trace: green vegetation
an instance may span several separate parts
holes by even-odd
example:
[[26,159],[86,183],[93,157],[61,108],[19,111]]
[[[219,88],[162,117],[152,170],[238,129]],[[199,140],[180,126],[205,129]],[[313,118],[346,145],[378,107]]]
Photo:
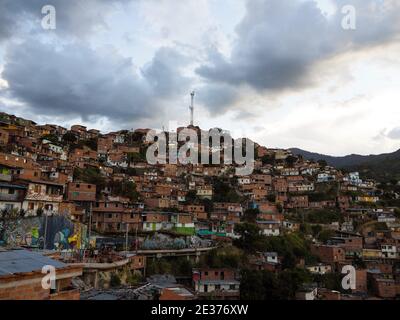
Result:
[[253,253],[257,251],[261,251],[265,250],[266,246],[266,237],[261,234],[261,230],[257,225],[250,223],[244,222],[246,223],[236,224],[235,227],[235,231],[241,238],[234,240],[234,244],[239,248],[243,250],[248,253]]
[[146,274],[150,276],[157,274],[171,274],[175,276],[186,276],[188,277],[192,275],[192,268],[196,267],[193,262],[185,257],[178,257],[175,258],[148,259],[147,263]]
[[223,268],[238,268],[242,263],[244,259],[244,255],[242,251],[237,248],[233,247],[228,247],[224,248],[215,249],[209,252],[201,258],[199,265],[200,267]]
[[304,215],[305,222],[317,224],[331,224],[331,223],[340,221],[342,218],[340,212],[333,210],[323,209],[325,210],[318,210],[306,211]]
[[143,278],[141,274],[140,273],[132,272],[128,275],[126,282],[130,285],[136,285],[140,284],[143,280]]
[[283,256],[282,265],[283,269],[292,268],[296,266],[298,260],[303,258],[306,263],[311,263],[316,262],[316,258],[311,255],[309,248],[310,244],[308,240],[306,240],[302,234],[298,233],[292,233],[290,234],[286,234],[282,236],[276,237],[267,237],[265,242],[266,244],[265,250],[272,252],[277,252],[279,256]]
[[395,208],[394,215],[395,213],[396,218],[398,218],[399,220],[400,216],[400,208]]
[[309,241],[305,239],[303,234],[299,233],[295,233],[287,234],[276,237],[267,237],[261,234],[260,235],[260,230],[257,225],[246,222],[235,226],[235,230],[241,237],[234,241],[235,246],[243,250],[245,253],[250,254],[261,251],[277,252],[279,256],[283,257],[282,266],[284,269],[289,268],[294,268],[299,260],[300,259],[304,259],[308,263],[316,261],[316,258],[310,254],[309,245],[310,245]]
[[316,236],[317,238],[320,242],[325,243],[332,237],[335,235],[335,231],[331,230],[323,230],[318,234]]
[[71,150],[76,149],[81,149],[85,147],[87,147],[92,150],[95,151],[97,151],[98,143],[97,144],[97,139],[90,139],[88,140],[81,140],[72,144],[71,145]]
[[259,271],[243,269],[241,273],[241,299],[246,300],[291,300],[295,298],[295,294],[304,283],[308,283],[312,281],[312,276],[307,270],[296,268],[288,270],[285,270],[278,274],[267,271]]
[[133,202],[137,201],[139,197],[139,193],[136,190],[136,186],[134,182],[125,180],[123,181],[110,181],[108,185],[110,188],[111,186],[112,194],[115,196],[119,196],[129,198],[129,200]]
[[231,184],[224,181],[223,180],[218,178],[214,178],[212,182],[213,188],[213,201],[216,202],[232,202],[237,203],[241,201],[242,199],[241,197],[232,186]]
[[74,181],[81,181],[86,183],[95,184],[97,187],[97,191],[99,191],[105,187],[106,183],[106,181],[104,177],[101,173],[99,169],[94,167],[90,167],[85,169],[75,168],[74,171]]
[[248,209],[244,211],[243,219],[245,222],[254,223],[256,222],[257,215],[260,213],[259,209]]
[[146,161],[146,158],[144,153],[127,153],[127,157],[128,163],[142,162]]
[[117,273],[112,273],[110,279],[110,286],[113,287],[119,287],[121,284],[121,280]]
[[48,134],[50,135],[44,135],[46,136],[42,137],[43,140],[47,140],[53,143],[54,144],[59,144],[59,141],[57,136],[52,134]]
[[64,134],[62,138],[62,141],[66,144],[70,145],[71,144],[75,144],[78,139],[77,138],[75,134],[71,132],[68,132]]

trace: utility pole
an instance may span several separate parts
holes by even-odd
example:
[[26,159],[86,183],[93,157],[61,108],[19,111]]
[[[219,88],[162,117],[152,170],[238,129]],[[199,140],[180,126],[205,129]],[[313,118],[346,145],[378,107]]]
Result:
[[138,241],[137,237],[138,233],[138,227],[136,224],[135,239],[135,247],[136,253],[137,255],[138,247]]
[[91,233],[92,225],[92,202],[90,202],[89,215],[89,223],[88,238],[89,248],[90,246]]
[[45,215],[45,223],[44,238],[44,242],[43,249],[46,250],[46,244],[47,234],[48,220],[48,216],[46,212]]
[[126,238],[125,246],[126,256],[128,253],[128,245],[129,229],[129,223],[126,223]]

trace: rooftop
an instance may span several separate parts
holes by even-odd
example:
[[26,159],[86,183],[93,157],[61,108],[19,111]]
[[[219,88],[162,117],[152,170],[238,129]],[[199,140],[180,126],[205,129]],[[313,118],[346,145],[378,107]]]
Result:
[[43,266],[50,265],[54,266],[56,268],[63,268],[67,266],[67,265],[63,263],[56,260],[51,259],[37,252],[30,251],[26,250],[0,250],[0,276],[16,274],[17,273],[24,273],[36,271],[42,271]]

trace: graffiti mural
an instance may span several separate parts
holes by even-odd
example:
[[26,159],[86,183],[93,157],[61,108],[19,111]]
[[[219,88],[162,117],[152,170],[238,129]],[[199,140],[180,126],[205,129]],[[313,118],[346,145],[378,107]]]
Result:
[[8,221],[6,226],[0,225],[2,237],[0,240],[0,244],[17,247],[18,246],[23,246],[50,249],[51,250],[79,249],[87,247],[87,228],[85,225],[78,223],[74,223],[65,217],[63,216],[53,216],[51,217],[31,217],[9,221]]

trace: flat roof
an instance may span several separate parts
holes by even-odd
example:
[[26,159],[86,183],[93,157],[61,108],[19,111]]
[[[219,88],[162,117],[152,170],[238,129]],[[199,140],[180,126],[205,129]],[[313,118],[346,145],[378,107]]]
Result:
[[27,187],[22,185],[20,185],[4,182],[0,182],[0,187],[7,187],[17,189],[27,189]]
[[44,266],[49,265],[53,266],[56,268],[64,268],[68,266],[66,264],[61,262],[42,255],[41,253],[20,249],[15,250],[10,250],[0,251],[0,276],[16,274],[17,273],[25,273],[35,271],[41,271]]
[[199,280],[199,284],[212,285],[239,285],[240,283],[240,281],[236,280],[221,280],[215,279],[217,280]]

